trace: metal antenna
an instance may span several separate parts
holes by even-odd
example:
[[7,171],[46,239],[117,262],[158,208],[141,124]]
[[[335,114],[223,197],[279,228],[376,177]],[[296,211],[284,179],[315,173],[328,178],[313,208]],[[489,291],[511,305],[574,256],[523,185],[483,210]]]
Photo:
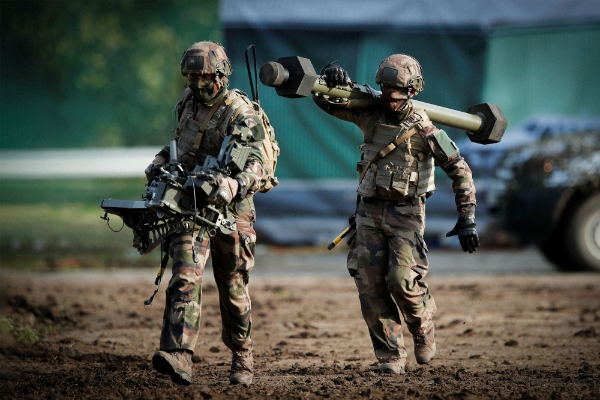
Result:
[[[245,56],[248,73],[249,78],[252,97],[255,102],[259,104],[260,100],[259,101],[259,96],[258,79],[256,79],[257,75],[256,56],[256,49],[253,43],[249,46],[248,46],[245,52]],[[251,48],[253,52],[254,70],[254,75],[255,77],[254,82],[252,77],[249,59],[249,51]]]

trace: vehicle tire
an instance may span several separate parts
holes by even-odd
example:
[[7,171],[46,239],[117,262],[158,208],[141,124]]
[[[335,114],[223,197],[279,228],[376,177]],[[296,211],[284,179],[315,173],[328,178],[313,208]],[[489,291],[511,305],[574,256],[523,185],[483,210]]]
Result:
[[595,194],[586,200],[576,209],[567,223],[567,227],[565,239],[566,250],[570,257],[572,264],[573,270],[591,270],[600,272],[600,194]]
[[539,244],[539,249],[546,259],[557,267],[560,271],[571,271],[575,270],[570,260],[570,256],[564,251],[564,235],[555,234],[548,241]]

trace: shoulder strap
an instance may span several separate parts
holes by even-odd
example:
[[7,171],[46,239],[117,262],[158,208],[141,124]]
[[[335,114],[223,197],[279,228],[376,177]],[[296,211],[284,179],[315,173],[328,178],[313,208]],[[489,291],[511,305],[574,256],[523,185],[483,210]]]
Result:
[[180,127],[179,122],[185,105],[189,99],[192,94],[191,90],[187,86],[180,94],[179,98],[173,110],[172,114],[173,130],[178,137],[179,135]]
[[419,132],[421,132],[427,127],[433,124],[429,117],[424,109],[417,109],[413,112],[421,117],[421,119],[416,126]]
[[237,95],[230,100],[228,104],[228,110],[221,117],[218,124],[226,123],[230,123],[234,121],[244,109],[244,105],[252,106],[250,102],[245,99],[247,99],[246,95],[242,92],[237,90],[233,90]]
[[189,99],[191,97],[192,93],[189,87],[186,87],[181,93],[177,103],[176,102],[177,117],[180,118],[184,106]]

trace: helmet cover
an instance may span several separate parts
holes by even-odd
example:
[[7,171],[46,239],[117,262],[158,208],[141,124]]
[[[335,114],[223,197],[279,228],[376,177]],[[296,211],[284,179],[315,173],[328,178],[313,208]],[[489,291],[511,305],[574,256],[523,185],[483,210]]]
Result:
[[422,69],[418,61],[411,56],[403,54],[394,54],[384,59],[380,64],[377,70],[376,77],[376,83],[382,86],[387,86],[401,88],[413,89],[418,93],[422,91],[425,85],[422,73]]
[[230,75],[233,71],[229,60],[224,49],[220,44],[208,41],[201,41],[193,44],[183,53],[181,63],[181,73],[185,76],[189,74],[214,74],[221,75],[226,77]]

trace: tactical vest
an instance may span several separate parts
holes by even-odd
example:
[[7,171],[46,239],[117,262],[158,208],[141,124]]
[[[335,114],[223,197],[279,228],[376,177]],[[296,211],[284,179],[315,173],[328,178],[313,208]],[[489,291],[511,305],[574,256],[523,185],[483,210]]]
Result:
[[[212,107],[205,106],[194,100],[193,96],[188,96],[181,105],[178,134],[178,153],[179,161],[191,168],[196,165],[202,165],[207,155],[217,156],[227,131],[228,124],[242,111],[244,105],[252,107],[251,102],[240,91],[232,90],[227,93],[223,99]],[[194,118],[200,107],[205,108],[201,112],[199,121]],[[193,160],[187,161],[192,156]],[[199,134],[202,129],[203,133]]]
[[407,131],[415,127],[419,129],[419,125],[423,118],[420,114],[421,110],[417,110],[398,126],[385,125],[382,121],[383,117],[374,125],[372,139],[362,145],[363,156],[356,166],[360,174],[367,165],[368,169],[359,185],[358,194],[364,197],[394,200],[424,196],[427,192],[435,190],[434,179],[434,161],[429,149],[421,135],[417,133],[413,135],[384,157],[369,165],[377,153]]
[[[241,113],[250,108],[258,115],[262,122],[265,133],[265,137],[261,140],[262,144],[264,176],[260,183],[260,192],[267,192],[279,183],[275,175],[277,161],[280,151],[278,144],[275,138],[275,132],[266,114],[257,102],[253,102],[242,92],[236,89],[229,91],[223,99],[212,107],[204,106],[195,101],[187,88],[182,93],[176,107],[179,115],[178,144],[179,161],[187,164],[190,170],[196,165],[202,165],[207,155],[217,156],[230,123],[236,119]],[[199,107],[205,108],[200,115],[201,121],[194,119]]]

